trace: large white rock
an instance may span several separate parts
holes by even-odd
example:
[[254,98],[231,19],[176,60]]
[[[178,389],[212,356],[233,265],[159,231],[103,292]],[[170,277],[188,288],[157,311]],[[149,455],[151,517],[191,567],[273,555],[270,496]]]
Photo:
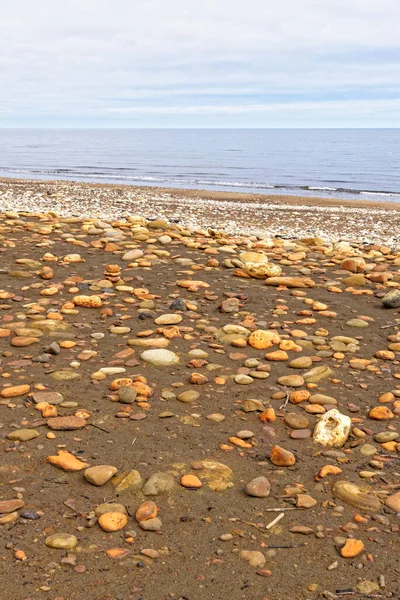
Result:
[[141,355],[142,360],[153,365],[160,366],[168,366],[173,365],[179,362],[179,357],[174,352],[164,349],[151,349],[143,352]]
[[313,435],[313,438],[315,442],[324,446],[340,447],[344,445],[349,435],[351,427],[351,418],[342,414],[336,409],[332,409],[323,415],[315,427]]

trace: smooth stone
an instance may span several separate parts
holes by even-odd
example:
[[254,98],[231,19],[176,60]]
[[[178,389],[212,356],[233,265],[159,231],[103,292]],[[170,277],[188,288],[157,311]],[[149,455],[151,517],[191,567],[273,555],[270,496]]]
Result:
[[169,340],[164,337],[162,338],[148,338],[128,339],[128,345],[130,346],[142,348],[160,349],[165,348],[169,345]]
[[354,319],[349,320],[346,324],[351,327],[361,328],[365,328],[368,327],[368,322],[365,321],[361,319],[354,318]]
[[225,420],[226,416],[220,413],[213,413],[206,416],[207,420],[214,422],[219,423]]
[[305,368],[309,368],[312,364],[313,362],[311,358],[307,357],[303,356],[305,357],[299,357],[294,359],[289,363],[289,367],[294,368],[301,368],[299,369]]
[[50,392],[37,392],[33,393],[32,397],[35,403],[37,404],[41,402],[46,402],[50,404],[55,405],[61,404],[65,400],[62,394],[58,392],[54,392],[48,391]]
[[268,479],[262,476],[261,476],[252,480],[246,485],[245,490],[247,495],[255,497],[262,498],[268,497],[270,493],[271,485]]
[[37,430],[33,429],[20,429],[14,431],[7,435],[7,438],[11,440],[16,440],[24,442],[34,439],[39,436],[40,436],[40,434]]
[[312,404],[318,404],[323,406],[326,405],[337,405],[337,400],[333,397],[322,394],[314,394],[310,396],[309,401]]
[[126,404],[132,404],[134,403],[136,399],[137,393],[136,389],[130,386],[121,386],[118,391],[118,398],[119,402]]
[[374,440],[379,443],[384,443],[397,440],[399,438],[399,434],[397,432],[385,431],[374,435]]
[[200,396],[199,392],[198,392],[194,390],[187,390],[177,395],[177,400],[183,403],[191,403],[196,401]]
[[278,383],[281,385],[289,387],[299,387],[303,386],[305,382],[303,378],[299,375],[289,375],[287,376],[282,376],[278,378]]
[[292,533],[295,533],[305,535],[310,535],[314,533],[314,530],[310,527],[299,525],[289,528],[291,529],[288,530]]
[[95,509],[94,511],[96,516],[99,517],[103,514],[111,512],[123,513],[127,514],[127,510],[125,506],[121,504],[117,503],[103,503],[105,504],[98,505]]
[[153,518],[147,519],[139,522],[139,525],[143,530],[148,531],[160,531],[162,527],[162,522],[160,518],[159,517],[155,517]]
[[109,330],[111,334],[122,335],[129,333],[130,333],[131,329],[130,327],[115,326],[111,326]]
[[141,359],[155,366],[171,366],[175,364],[179,363],[179,359],[178,355],[171,351],[164,349],[151,349],[144,351],[141,355]]
[[101,367],[98,372],[104,373],[104,374],[108,375],[112,375],[121,374],[126,372],[126,368],[124,367]]
[[260,401],[256,399],[247,399],[243,401],[242,407],[244,411],[245,412],[262,412],[266,409],[265,408],[264,404]]
[[80,378],[81,376],[80,374],[73,371],[63,370],[58,370],[60,371],[55,371],[50,375],[54,380],[59,381],[70,381],[75,380]]
[[39,514],[34,511],[26,510],[22,511],[21,511],[19,516],[24,519],[31,520],[37,520],[41,518]]
[[106,512],[101,515],[98,520],[99,525],[103,531],[110,532],[119,531],[123,529],[126,525],[128,521],[128,518],[125,512]]
[[248,430],[240,430],[236,435],[237,438],[242,439],[244,440],[253,438],[254,437],[254,433],[252,431]]
[[85,470],[84,475],[85,479],[90,483],[96,486],[101,486],[108,482],[111,478],[117,472],[117,468],[113,466],[107,465],[92,466]]
[[396,492],[396,493],[389,496],[385,501],[385,505],[389,508],[393,510],[397,513],[400,514],[400,492]]
[[313,432],[309,429],[300,429],[296,430],[292,430],[290,433],[290,437],[293,439],[307,439],[311,437],[312,433]]
[[395,289],[390,291],[382,298],[382,303],[385,308],[399,308],[400,306],[400,291],[399,289]]
[[272,448],[270,455],[270,459],[273,464],[277,466],[283,466],[288,467],[294,465],[296,462],[295,456],[289,451],[277,445]]
[[146,496],[155,496],[159,495],[163,493],[167,493],[171,492],[175,485],[175,480],[173,476],[168,473],[162,472],[159,472],[152,474],[146,482],[142,490],[143,494]]
[[317,501],[311,496],[307,494],[298,494],[296,500],[296,507],[301,508],[311,508],[317,504]]
[[19,516],[18,512],[14,511],[7,514],[1,514],[0,512],[0,525],[7,525],[15,522],[19,517]]
[[371,444],[363,444],[359,449],[360,453],[364,456],[368,457],[377,454],[378,450],[376,447]]
[[180,484],[184,487],[189,489],[196,490],[202,487],[202,483],[198,477],[192,474],[186,474],[188,475],[183,475],[180,480]]
[[333,373],[332,369],[327,366],[322,365],[314,368],[302,375],[306,383],[316,383],[325,378],[330,377]]
[[47,420],[47,424],[50,429],[55,430],[65,431],[74,430],[80,429],[86,425],[86,420],[80,417],[74,416],[66,416],[64,417],[52,417]]
[[381,504],[378,498],[362,491],[358,486],[347,481],[339,480],[334,483],[332,490],[334,497],[358,509],[368,513],[380,512],[381,508]]
[[182,316],[178,314],[165,314],[158,317],[154,320],[155,324],[160,325],[171,325],[180,323],[182,320]]
[[75,548],[78,542],[77,538],[73,535],[65,533],[56,533],[46,538],[45,542],[46,546],[54,549],[71,550]]
[[143,257],[144,255],[143,251],[139,249],[134,249],[129,251],[122,256],[122,260],[125,261],[134,261],[139,258]]
[[290,428],[298,430],[307,429],[310,423],[308,418],[304,416],[297,413],[289,413],[284,416],[284,421]]
[[248,385],[254,382],[253,378],[243,374],[239,374],[234,377],[235,384],[236,383],[240,385]]
[[20,499],[11,499],[9,500],[0,500],[0,514],[6,514],[14,512],[23,507],[25,504],[24,500]]

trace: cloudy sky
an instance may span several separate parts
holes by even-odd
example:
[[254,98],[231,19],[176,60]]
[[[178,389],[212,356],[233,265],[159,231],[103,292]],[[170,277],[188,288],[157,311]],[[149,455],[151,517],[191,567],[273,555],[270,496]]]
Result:
[[310,127],[400,127],[400,0],[9,0],[2,3],[0,25],[0,127],[18,127]]

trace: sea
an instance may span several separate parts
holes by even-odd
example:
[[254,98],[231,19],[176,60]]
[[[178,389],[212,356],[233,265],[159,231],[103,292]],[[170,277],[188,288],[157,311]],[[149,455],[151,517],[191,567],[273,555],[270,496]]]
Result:
[[0,129],[0,177],[34,179],[100,182],[172,188],[268,194],[274,194],[400,202],[400,129]]

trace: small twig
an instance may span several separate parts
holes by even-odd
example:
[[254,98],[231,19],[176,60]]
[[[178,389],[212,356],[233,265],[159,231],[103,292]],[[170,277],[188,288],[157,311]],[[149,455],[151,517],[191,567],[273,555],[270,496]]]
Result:
[[90,423],[88,424],[94,427],[107,433],[112,433],[109,430],[97,424],[93,423]]
[[265,546],[265,548],[272,549],[288,549],[306,546],[308,544],[304,543],[298,543],[300,544],[284,545],[269,545]]
[[285,516],[283,512],[282,512],[272,521],[266,526],[267,531],[268,530],[272,528],[275,525]]
[[381,327],[381,329],[385,329],[395,326],[399,325],[399,323],[391,323],[393,324],[389,324]]
[[286,390],[285,389],[286,393],[286,398],[284,404],[279,407],[279,410],[281,410],[285,409],[288,403],[289,399],[289,392]]
[[304,510],[303,508],[299,507],[285,507],[283,508],[270,508],[264,509],[264,512],[279,512],[295,510]]
[[238,521],[242,523],[253,527],[260,531],[264,532],[263,528],[260,527],[254,523],[242,520],[243,519],[237,519]]

